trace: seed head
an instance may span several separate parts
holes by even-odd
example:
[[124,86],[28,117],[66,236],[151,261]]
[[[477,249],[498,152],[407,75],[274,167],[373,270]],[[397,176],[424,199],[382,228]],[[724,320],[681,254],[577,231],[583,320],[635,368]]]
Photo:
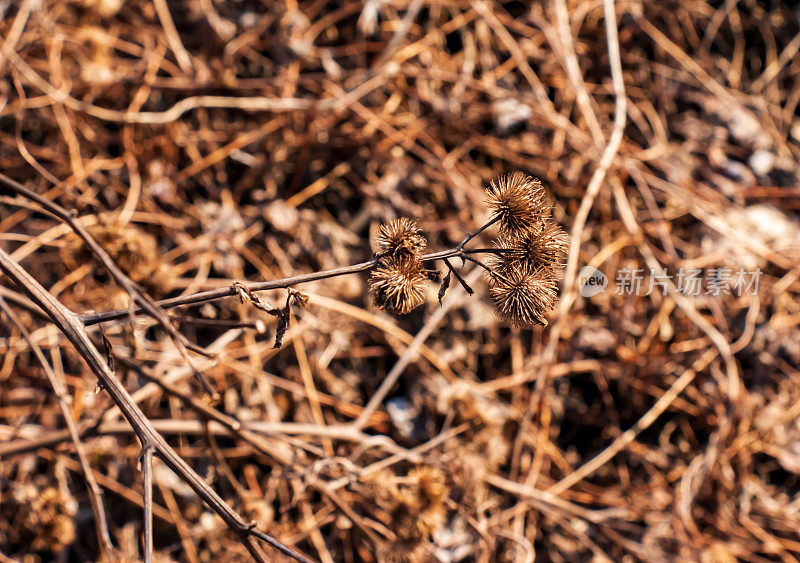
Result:
[[397,254],[384,259],[378,267],[372,272],[369,282],[369,291],[376,306],[382,309],[401,314],[407,314],[424,302],[426,285],[428,281],[421,264],[419,260],[411,256],[403,254]]
[[400,253],[405,253],[414,256],[424,251],[426,247],[426,239],[422,234],[415,221],[405,218],[400,218],[381,225],[378,237],[376,241],[380,252],[390,255],[394,255]]
[[491,182],[485,193],[486,202],[493,213],[493,218],[499,218],[501,232],[510,233],[520,233],[533,229],[539,220],[549,211],[550,207],[545,191],[540,181],[520,172],[515,172],[505,176],[501,176]]
[[518,265],[531,269],[546,268],[557,274],[563,269],[569,243],[569,236],[554,222],[548,218],[544,218],[534,229],[520,233],[501,233],[496,242],[497,248],[505,251],[496,256],[494,267],[500,272]]
[[498,312],[502,316],[514,326],[521,328],[535,324],[547,325],[547,320],[545,316],[553,308],[557,295],[557,282],[552,272],[546,268],[531,269],[520,264],[506,269],[501,273],[493,273],[490,277],[489,284],[490,288],[489,292]]

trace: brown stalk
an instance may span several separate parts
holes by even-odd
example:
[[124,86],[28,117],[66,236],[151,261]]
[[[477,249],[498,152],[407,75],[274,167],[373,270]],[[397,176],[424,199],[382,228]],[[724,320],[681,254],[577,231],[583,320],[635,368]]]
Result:
[[[252,292],[287,288],[304,283],[346,275],[370,271],[379,264],[380,256],[372,260],[344,267],[294,276],[286,278],[261,282],[244,283],[238,282],[228,287],[196,293],[189,295],[165,299],[154,303],[159,309],[168,309],[184,305],[195,305],[201,303],[213,301],[236,295],[240,292],[236,286],[242,287],[245,291]],[[430,262],[452,258],[462,258],[467,261],[476,261],[470,255],[481,253],[494,253],[503,252],[503,249],[465,249],[465,245],[479,234],[495,223],[497,219],[492,219],[468,236],[457,246],[446,250],[427,254],[420,257],[421,262]],[[103,322],[124,318],[129,312],[125,308],[113,311],[80,315],[81,321],[87,326]],[[133,310],[134,315],[146,312],[143,308]],[[484,265],[480,264],[484,268],[488,268]]]

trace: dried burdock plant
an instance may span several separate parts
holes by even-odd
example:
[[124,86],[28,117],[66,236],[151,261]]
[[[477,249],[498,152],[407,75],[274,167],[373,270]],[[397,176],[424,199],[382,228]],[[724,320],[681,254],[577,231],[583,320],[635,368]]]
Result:
[[[291,287],[305,282],[370,271],[368,290],[376,307],[400,314],[407,314],[425,302],[427,286],[432,274],[425,265],[440,260],[448,267],[439,292],[440,300],[449,287],[452,274],[471,295],[471,290],[450,259],[455,258],[478,265],[489,273],[490,294],[499,314],[515,327],[543,324],[557,297],[557,277],[567,238],[549,217],[550,208],[540,183],[518,172],[495,181],[487,190],[487,200],[493,212],[489,221],[466,237],[455,248],[423,255],[427,242],[414,220],[398,219],[382,226],[376,244],[379,251],[372,260],[360,264],[273,281],[250,284],[235,282],[227,288],[153,302],[116,264],[117,260],[134,270],[153,249],[145,238],[128,237],[122,232],[106,241],[107,253],[71,213],[0,174],[0,180],[18,194],[33,201],[69,225],[132,298],[131,308],[109,313],[78,315],[67,309],[9,255],[0,248],[0,267],[71,341],[131,425],[140,440],[145,509],[144,530],[145,561],[153,559],[153,459],[155,455],[186,482],[203,501],[226,521],[255,559],[262,559],[255,537],[300,562],[310,559],[248,524],[216,494],[169,445],[142,412],[117,377],[110,359],[115,356],[110,342],[104,338],[105,358],[86,333],[87,325],[146,312],[170,328],[164,309],[183,304],[196,304],[234,295],[277,318],[276,346],[280,346],[291,320],[290,304],[305,308],[309,298]],[[399,510],[409,516],[403,539],[413,551],[444,521],[443,502],[448,493],[442,477],[425,472],[408,476],[417,482],[414,495],[400,488]],[[466,248],[470,241],[497,222],[502,235],[494,248]],[[283,288],[288,292],[284,307],[273,307],[255,296],[255,291]],[[177,342],[198,353],[203,351],[177,332],[170,333]],[[209,382],[197,371],[198,380],[213,395]],[[483,254],[496,257],[487,264],[474,256]],[[97,234],[102,238],[106,233],[101,229]]]
[[544,268],[532,269],[528,266],[521,265],[504,270],[503,274],[492,272],[489,279],[491,297],[499,314],[511,324],[517,327],[523,327],[535,324],[547,325],[547,320],[545,316],[553,307],[557,296],[557,282],[551,271]]
[[493,221],[498,221],[502,232],[513,235],[533,229],[550,207],[547,202],[547,196],[541,182],[520,172],[514,172],[492,181],[486,192],[485,198],[487,204],[493,212]]
[[500,251],[493,263],[494,267],[502,271],[519,266],[533,269],[538,268],[547,268],[557,276],[563,268],[569,244],[569,236],[554,222],[549,218],[544,220],[535,229],[520,233],[510,234],[501,234],[495,244]]
[[382,260],[380,265],[370,274],[369,285],[369,290],[375,305],[383,309],[401,314],[407,314],[424,302],[428,280],[421,263],[415,256],[396,255]]
[[391,255],[395,255],[399,253],[406,253],[415,256],[417,256],[426,249],[427,242],[415,221],[405,218],[400,218],[381,225],[376,242],[381,254]]
[[[245,284],[237,283],[225,288],[162,300],[157,304],[165,309],[217,300],[234,295],[290,287],[303,283],[362,272],[370,272],[369,290],[373,303],[379,308],[402,315],[409,313],[424,302],[429,273],[424,266],[429,263],[442,260],[448,269],[439,292],[440,301],[449,287],[452,273],[470,295],[473,291],[455,269],[450,259],[455,258],[478,265],[489,273],[490,288],[498,313],[517,328],[537,324],[546,325],[546,315],[551,311],[555,301],[562,262],[568,243],[568,236],[550,218],[552,205],[540,181],[519,172],[515,172],[494,180],[486,190],[486,201],[493,214],[485,224],[465,237],[459,245],[440,252],[420,254],[426,247],[426,240],[413,220],[401,218],[382,225],[374,245],[379,251],[372,260],[354,265],[277,280]],[[500,226],[500,236],[494,248],[466,248],[472,240],[496,223]],[[80,315],[81,320],[88,325],[125,317],[129,310]],[[474,257],[481,254],[491,255],[495,258],[486,263]],[[288,310],[279,328],[287,328]]]
[[[540,182],[519,172],[515,172],[492,182],[486,191],[486,200],[493,213],[489,222],[465,239],[452,253],[423,256],[419,254],[425,247],[425,240],[415,222],[408,219],[399,219],[382,225],[376,244],[381,251],[379,264],[370,277],[370,292],[377,307],[401,314],[406,314],[423,303],[427,278],[422,262],[442,258],[448,268],[439,292],[439,302],[449,287],[451,272],[471,292],[448,258],[456,256],[479,265],[489,272],[490,294],[499,314],[517,328],[536,324],[547,325],[546,315],[553,307],[557,293],[557,281],[568,246],[568,236],[550,217],[551,206]],[[500,234],[493,250],[465,248],[466,244],[481,232],[496,222],[500,224]],[[487,265],[471,256],[483,252],[496,255]]]
[[569,237],[551,218],[552,205],[539,181],[516,172],[494,181],[486,191],[486,200],[494,212],[493,220],[500,222],[501,233],[496,241],[496,254],[488,269],[489,277],[490,295],[498,313],[515,327],[523,327],[535,324],[547,325],[546,315],[553,309],[558,293],[557,281],[560,277],[569,244]]

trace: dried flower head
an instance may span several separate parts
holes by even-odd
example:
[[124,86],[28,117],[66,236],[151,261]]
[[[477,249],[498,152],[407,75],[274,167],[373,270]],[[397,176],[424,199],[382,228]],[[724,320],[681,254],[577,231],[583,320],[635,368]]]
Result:
[[494,266],[501,272],[518,265],[532,269],[541,267],[550,269],[554,274],[558,274],[563,267],[569,244],[569,235],[550,219],[546,218],[541,221],[537,227],[529,231],[514,234],[510,233],[501,234],[495,243],[498,249],[504,249],[502,253],[497,255]]
[[550,207],[545,191],[540,181],[520,172],[515,172],[505,176],[501,176],[491,182],[485,193],[486,202],[493,213],[493,218],[499,219],[501,232],[509,233],[516,233],[523,232],[533,229],[539,220],[549,211]]
[[557,295],[557,282],[552,271],[546,268],[532,269],[521,265],[504,269],[501,273],[492,273],[489,280],[490,290],[490,295],[495,304],[498,313],[506,319],[514,326],[523,327],[535,324],[547,325],[546,314],[553,308]]
[[[169,289],[175,276],[172,267],[164,261],[155,237],[149,233],[132,224],[121,225],[116,223],[98,223],[87,228],[89,233],[109,255],[115,263],[133,282],[144,286],[151,294],[161,295]],[[83,241],[77,235],[72,234],[67,238],[68,242],[61,251],[65,259],[84,261],[91,260],[99,264],[98,260]]]
[[376,241],[380,252],[392,255],[400,252],[404,252],[413,255],[417,255],[425,250],[427,242],[417,225],[416,221],[405,218],[400,218],[381,225],[379,234]]
[[76,536],[75,519],[78,509],[78,503],[65,488],[51,486],[41,487],[30,483],[13,487],[5,497],[0,512],[0,522],[13,524],[4,530],[6,537],[12,542],[29,546],[32,551],[38,551],[56,553],[60,552],[74,541]]
[[410,539],[432,534],[443,525],[446,519],[446,509],[444,504],[449,494],[444,473],[439,469],[427,466],[420,466],[410,471],[408,475],[409,487],[399,495],[401,502],[404,506],[401,511],[410,516],[406,531],[398,529],[401,536]]
[[411,469],[406,476],[396,476],[392,472],[384,470],[365,476],[364,480],[366,496],[387,512],[397,539],[392,546],[392,553],[386,553],[382,559],[388,561],[425,561],[429,559],[418,557],[418,548],[428,542],[431,536],[441,529],[447,519],[447,511],[446,502],[450,493],[445,473],[436,467],[422,465]]
[[372,272],[369,282],[369,290],[375,305],[382,309],[402,314],[407,314],[424,302],[426,285],[428,281],[421,263],[414,257],[402,254],[398,254],[384,259],[378,267]]

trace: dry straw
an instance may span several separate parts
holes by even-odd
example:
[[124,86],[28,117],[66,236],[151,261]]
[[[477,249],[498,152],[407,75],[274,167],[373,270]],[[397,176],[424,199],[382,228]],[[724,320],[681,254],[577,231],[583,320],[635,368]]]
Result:
[[[153,425],[250,522],[318,560],[375,561],[407,540],[420,561],[624,560],[791,560],[800,556],[797,534],[800,295],[796,226],[800,149],[797,15],[789,2],[419,2],[168,2],[164,0],[22,0],[1,3],[0,160],[4,173],[72,213],[87,228],[101,218],[156,238],[156,259],[172,273],[156,308],[155,269],[124,256],[144,240],[122,249],[99,242],[130,283],[71,253],[64,226],[2,187],[2,248],[81,321],[88,338],[100,344],[102,324],[118,374]],[[0,375],[0,559],[144,559],[141,501],[157,517],[153,559],[169,554],[191,560],[239,561],[246,557],[239,532],[212,527],[200,503],[167,481],[145,499],[134,455],[138,443],[107,391],[93,394],[94,379],[66,340],[45,327],[42,312],[6,277],[2,296],[32,333],[30,346],[4,314],[4,369]],[[415,217],[439,242],[483,214],[477,179],[505,166],[534,169],[562,208],[572,245],[547,337],[509,338],[476,302],[417,307],[400,325],[365,309],[367,279],[390,255],[372,257],[363,238],[370,217]],[[426,271],[437,265],[452,289],[464,260],[481,260],[491,272],[487,300],[509,305],[507,286],[522,263],[559,272],[557,254],[544,253],[530,211],[497,186],[491,201],[498,241],[480,240],[494,252],[481,255],[465,245],[420,260]],[[30,483],[36,495],[66,486],[77,501],[81,532],[63,553],[61,540],[34,554],[31,538],[8,542],[27,514],[11,496]],[[415,467],[439,469],[446,479],[441,527],[400,539],[405,505],[363,494],[354,482],[371,473],[416,495]],[[647,291],[649,271],[676,275],[693,265],[737,271],[743,258],[761,271],[758,295],[684,296],[675,283]],[[288,327],[283,351],[250,326],[255,320],[273,331],[286,315],[285,299],[258,293],[331,278],[344,270],[351,279],[316,282],[306,317]],[[577,272],[588,259],[612,279],[621,270],[645,272],[641,291],[580,296]],[[79,484],[81,442],[107,502],[113,502],[105,540],[93,538],[88,498],[101,497]],[[217,202],[244,224],[221,245],[204,205]],[[177,346],[185,348],[225,402],[208,404]],[[267,313],[241,306],[231,281],[245,279]],[[33,351],[36,345],[66,389],[54,399]],[[476,399],[466,408],[438,400],[465,383]],[[141,284],[145,289],[110,311],[103,305]],[[202,344],[219,358],[196,358],[192,346]],[[142,334],[133,339],[129,313]],[[210,437],[222,438],[211,456]]]

